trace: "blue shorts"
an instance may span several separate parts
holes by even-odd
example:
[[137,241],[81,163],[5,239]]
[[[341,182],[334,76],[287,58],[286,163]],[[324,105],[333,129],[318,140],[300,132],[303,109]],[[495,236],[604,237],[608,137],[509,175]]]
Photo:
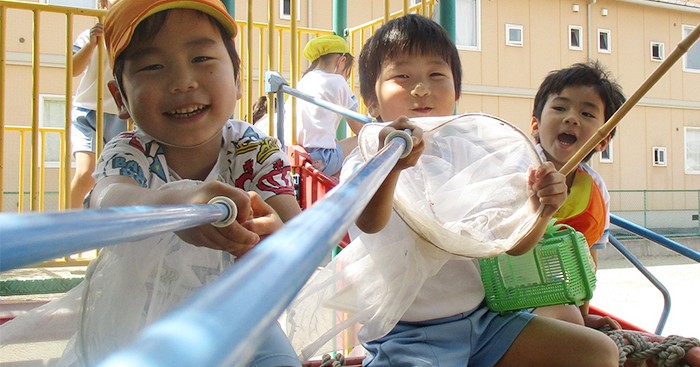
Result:
[[337,141],[335,149],[325,148],[305,148],[307,152],[313,161],[313,166],[325,174],[331,176],[336,174],[341,170],[344,158],[342,148]]
[[438,366],[442,367],[493,366],[500,360],[529,321],[536,316],[527,312],[516,312],[504,314],[489,311],[484,303],[471,312],[434,320],[419,322],[400,322],[387,336],[363,345],[367,352],[367,356],[363,362],[363,366],[423,366],[427,367]]
[[[79,152],[95,152],[96,145],[95,141],[96,137],[96,111],[79,107],[73,108],[72,117],[71,142],[72,146],[72,153]],[[103,144],[105,144],[114,137],[120,133],[126,130],[126,120],[120,120],[118,116],[111,114],[103,113]]]
[[301,363],[295,353],[286,335],[282,330],[279,324],[275,322],[266,334],[266,340],[258,346],[254,355],[248,366],[255,367],[267,367],[290,366],[300,367]]

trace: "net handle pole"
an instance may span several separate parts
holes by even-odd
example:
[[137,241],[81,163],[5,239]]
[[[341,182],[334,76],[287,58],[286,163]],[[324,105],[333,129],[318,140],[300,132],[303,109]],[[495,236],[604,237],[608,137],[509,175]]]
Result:
[[590,151],[607,137],[619,122],[634,106],[655,84],[690,48],[700,37],[700,25],[696,25],[694,29],[686,38],[681,41],[667,59],[661,63],[658,67],[615,113],[610,118],[606,123],[601,126],[598,130],[576,153],[558,172],[567,175],[572,172]]

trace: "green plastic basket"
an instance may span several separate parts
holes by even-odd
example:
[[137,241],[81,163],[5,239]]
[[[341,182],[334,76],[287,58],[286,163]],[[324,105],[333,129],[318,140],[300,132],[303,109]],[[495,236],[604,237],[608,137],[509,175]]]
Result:
[[479,259],[482,281],[484,285],[487,305],[492,311],[503,312],[561,304],[570,304],[581,305],[585,301],[591,299],[596,282],[594,265],[584,236],[567,225],[550,225],[545,236],[531,251],[519,256],[503,254],[493,258]]

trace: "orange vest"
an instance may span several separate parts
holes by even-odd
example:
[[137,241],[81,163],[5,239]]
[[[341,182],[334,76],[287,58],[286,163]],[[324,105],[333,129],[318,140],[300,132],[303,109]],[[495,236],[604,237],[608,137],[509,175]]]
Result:
[[602,236],[605,229],[607,212],[604,198],[600,189],[591,176],[580,168],[578,168],[567,198],[563,205],[553,217],[557,218],[557,224],[567,224],[584,235],[588,243],[589,247],[596,243]]

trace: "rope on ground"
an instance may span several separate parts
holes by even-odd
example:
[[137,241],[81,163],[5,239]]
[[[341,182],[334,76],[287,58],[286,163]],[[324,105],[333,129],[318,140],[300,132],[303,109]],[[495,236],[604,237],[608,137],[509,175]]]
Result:
[[649,341],[650,335],[645,333],[627,330],[607,330],[603,329],[602,331],[616,342],[620,354],[619,361],[619,365],[623,366],[628,359],[637,362],[642,362],[650,359],[659,367],[688,366],[680,362],[691,347],[700,347],[700,340],[690,337],[684,337],[676,335],[671,335],[663,338],[659,341]]
[[328,354],[324,354],[322,357],[322,361],[319,367],[340,367],[345,366],[345,359],[342,353],[336,353],[334,358],[333,358]]

